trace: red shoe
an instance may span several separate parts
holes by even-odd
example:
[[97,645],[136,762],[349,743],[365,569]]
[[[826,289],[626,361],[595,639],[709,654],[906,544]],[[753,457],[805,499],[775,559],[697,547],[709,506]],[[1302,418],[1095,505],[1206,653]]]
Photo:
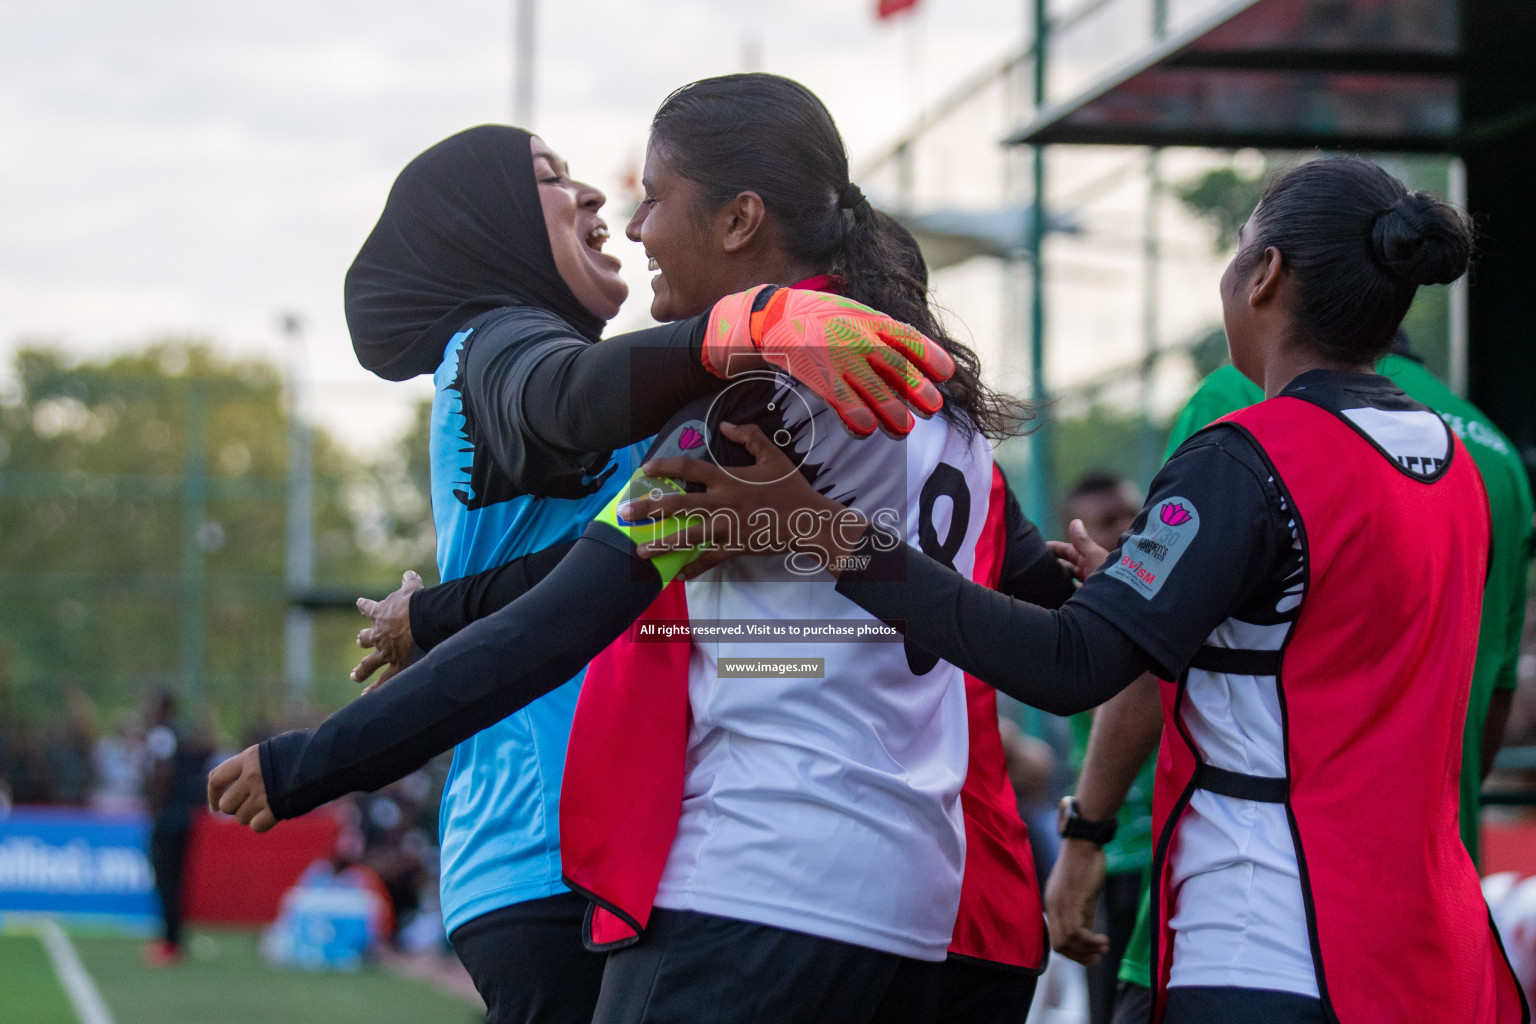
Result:
[[141,958],[145,966],[155,969],[159,969],[174,966],[184,958],[179,944],[163,941],[146,944],[141,951]]

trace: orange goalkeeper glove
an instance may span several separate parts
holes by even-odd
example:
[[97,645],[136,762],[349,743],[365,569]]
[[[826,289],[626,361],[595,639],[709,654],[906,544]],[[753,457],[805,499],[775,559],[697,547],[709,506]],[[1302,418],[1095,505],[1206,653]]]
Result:
[[827,402],[855,436],[870,436],[878,426],[895,436],[906,436],[916,423],[908,406],[927,416],[939,410],[944,401],[934,382],[947,380],[955,371],[954,361],[942,347],[912,328],[851,299],[825,293],[767,285],[725,297],[710,312],[702,353],[703,368],[725,379],[769,367],[786,372]]

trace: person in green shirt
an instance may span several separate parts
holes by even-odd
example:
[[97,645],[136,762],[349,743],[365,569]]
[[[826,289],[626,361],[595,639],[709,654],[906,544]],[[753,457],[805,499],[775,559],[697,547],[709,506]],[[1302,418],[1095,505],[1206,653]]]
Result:
[[[1383,358],[1376,368],[1410,396],[1438,412],[1467,447],[1483,478],[1492,516],[1492,550],[1463,742],[1460,820],[1462,839],[1476,862],[1479,852],[1480,788],[1500,745],[1516,681],[1516,665],[1525,612],[1527,567],[1531,554],[1533,505],[1528,477],[1515,447],[1475,406],[1454,394],[1408,354],[1401,335],[1397,351]],[[1155,750],[1162,724],[1155,688],[1131,687],[1098,709],[1090,733],[1077,795],[1084,818],[1113,819],[1150,751]],[[1262,390],[1229,364],[1208,375],[1173,423],[1165,457],[1212,421],[1264,399]],[[1115,1024],[1146,1021],[1151,1010],[1150,866],[1143,876],[1140,907],[1135,928],[1119,966],[1120,989],[1113,1017]],[[1084,921],[1052,921],[1052,946],[1073,959],[1092,959],[1099,948]],[[1093,885],[1074,900],[1058,893],[1062,905],[1089,906],[1098,886],[1078,870],[1079,885]],[[1082,841],[1063,842],[1062,859],[1089,857]]]
[[[1152,799],[1156,757],[1148,757],[1117,813],[1115,835],[1103,844],[1103,882],[1094,917],[1094,926],[1109,942],[1100,962],[1088,966],[1088,1024],[1109,1024],[1115,1001],[1120,960],[1134,931],[1143,876],[1151,862]],[[1081,521],[1090,539],[1106,549],[1113,549],[1131,527],[1145,500],[1133,482],[1104,471],[1092,470],[1083,474],[1061,500],[1061,522]],[[1071,763],[1080,770],[1085,756],[1093,717],[1091,710],[1071,716]],[[1049,879],[1046,886],[1047,907],[1055,892]],[[1061,887],[1070,893],[1075,888],[1068,878]],[[1076,864],[1070,857],[1062,870]]]

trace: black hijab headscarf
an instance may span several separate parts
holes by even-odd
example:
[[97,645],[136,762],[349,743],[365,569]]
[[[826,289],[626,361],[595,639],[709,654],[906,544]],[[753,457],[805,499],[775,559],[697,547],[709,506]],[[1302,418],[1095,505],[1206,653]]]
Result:
[[382,215],[350,267],[345,280],[345,312],[358,362],[381,377],[397,381],[436,371],[448,341],[472,317],[503,306],[536,306],[555,314],[588,340],[597,341],[605,324],[579,303],[555,267],[530,154],[530,133],[507,125],[481,125],[451,136],[414,158],[395,180]]

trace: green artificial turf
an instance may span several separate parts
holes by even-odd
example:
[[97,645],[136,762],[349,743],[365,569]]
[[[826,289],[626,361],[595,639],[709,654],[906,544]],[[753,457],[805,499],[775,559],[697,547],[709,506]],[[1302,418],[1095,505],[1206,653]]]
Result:
[[[141,965],[139,942],[127,939],[76,937],[73,942],[117,1024],[472,1024],[483,1019],[483,1011],[422,981],[401,977],[373,966],[354,973],[321,973],[271,967],[259,958],[255,933],[236,931],[197,931],[186,941],[187,959],[173,967],[153,971]],[[5,991],[4,974],[0,972],[0,991]],[[9,1021],[0,1009],[0,1020]]]
[[57,978],[50,959],[38,938],[24,934],[0,935],[0,1024],[78,1024],[73,1008]]

